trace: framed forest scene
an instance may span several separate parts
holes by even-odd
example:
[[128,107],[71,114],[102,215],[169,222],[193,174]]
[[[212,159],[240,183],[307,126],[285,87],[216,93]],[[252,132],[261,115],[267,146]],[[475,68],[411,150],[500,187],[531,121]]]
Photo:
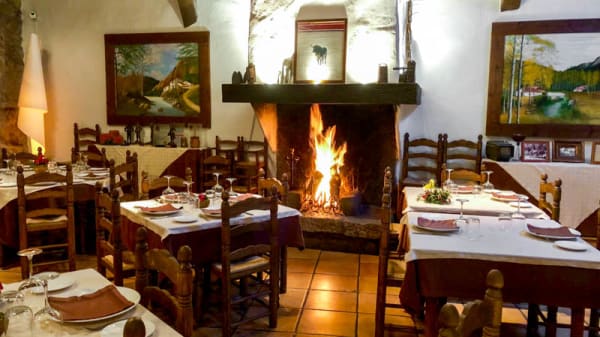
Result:
[[211,124],[209,39],[209,31],[195,32],[122,34],[108,34],[104,35],[105,47],[106,73],[107,119],[108,125],[128,125],[137,124],[141,125],[164,124],[200,124],[205,128],[210,128]]
[[600,138],[600,19],[584,19],[580,20],[563,20],[508,22],[493,23],[492,28],[489,74],[486,134],[492,136],[510,136],[518,133],[530,137],[575,138]]

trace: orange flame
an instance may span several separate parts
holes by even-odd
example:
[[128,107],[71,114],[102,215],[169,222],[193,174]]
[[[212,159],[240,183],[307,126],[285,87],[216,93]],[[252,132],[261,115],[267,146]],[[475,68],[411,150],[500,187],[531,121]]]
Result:
[[345,141],[339,149],[335,143],[336,126],[329,127],[323,134],[323,125],[321,112],[318,104],[311,105],[310,126],[310,145],[313,150],[315,170],[321,173],[322,177],[316,190],[313,198],[320,204],[328,206],[330,198],[330,182],[333,174],[339,174],[339,168],[344,165],[344,156],[347,150],[347,144]]

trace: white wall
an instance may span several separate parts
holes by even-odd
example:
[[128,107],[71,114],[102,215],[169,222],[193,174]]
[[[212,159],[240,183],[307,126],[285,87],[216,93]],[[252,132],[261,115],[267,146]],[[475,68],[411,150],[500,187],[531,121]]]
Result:
[[[250,0],[197,1],[199,19],[195,25],[184,29],[173,9],[172,0],[23,0],[23,13],[35,8],[39,18],[37,25],[24,17],[23,37],[26,44],[30,32],[37,30],[47,57],[46,76],[49,110],[46,120],[47,147],[49,155],[60,160],[68,159],[72,143],[72,126],[75,121],[83,125],[100,124],[103,130],[107,130],[103,34],[107,33],[170,32],[208,29],[211,34],[211,57],[212,129],[203,133],[204,143],[213,144],[215,134],[225,137],[243,136],[261,140],[262,134],[257,123],[251,135],[254,116],[250,104],[221,103],[221,83],[230,83],[232,70],[245,70],[247,59],[247,43]],[[400,133],[407,131],[416,136],[434,137],[441,132],[447,132],[451,138],[474,138],[485,130],[489,49],[491,22],[499,21],[583,18],[596,17],[600,11],[600,0],[522,0],[521,9],[500,13],[498,0],[414,0],[413,31],[413,56],[417,63],[417,80],[423,91],[421,106],[400,106]]]

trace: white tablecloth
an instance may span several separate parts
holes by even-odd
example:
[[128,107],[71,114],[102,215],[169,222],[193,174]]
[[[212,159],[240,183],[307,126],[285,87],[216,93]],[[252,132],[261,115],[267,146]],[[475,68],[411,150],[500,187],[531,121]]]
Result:
[[[190,211],[184,211],[183,209],[176,214],[167,216],[148,216],[141,212],[139,207],[155,207],[161,205],[153,200],[141,200],[143,201],[121,202],[121,214],[126,217],[131,221],[144,226],[159,235],[163,240],[168,236],[174,234],[179,234],[202,230],[203,229],[219,227],[221,223],[220,217],[209,217],[203,214],[200,209],[194,209]],[[232,224],[267,221],[269,220],[270,215],[268,210],[254,210],[249,214],[245,213],[238,217],[230,219]],[[283,205],[279,205],[278,210],[278,218],[297,216],[301,214],[298,210]],[[182,223],[176,222],[178,216],[193,216],[197,221],[190,223]]]
[[548,163],[530,162],[495,162],[505,170],[522,186],[531,194],[537,198],[539,194],[540,175],[547,172],[549,181],[554,181],[560,178],[562,181],[562,195],[560,213],[560,223],[569,227],[575,228],[593,212],[598,208],[600,197],[600,165],[596,165],[581,163],[566,163],[552,162]]
[[[437,204],[427,203],[422,200],[418,200],[418,196],[423,193],[423,189],[419,187],[405,187],[404,192],[407,208],[403,211],[404,213],[412,211],[448,213],[459,213],[461,208],[460,202],[456,201],[457,197],[469,200],[463,204],[463,210],[464,214],[497,215],[503,213],[512,213],[517,211],[517,207],[512,206],[508,203],[491,199],[491,195],[487,193],[482,193],[477,195],[471,194],[461,194],[453,195],[450,204],[445,204],[441,205]],[[535,206],[530,204],[530,208],[521,208],[521,212],[528,218],[548,218],[545,213]]]
[[600,269],[600,252],[580,238],[576,241],[588,246],[587,251],[569,251],[555,246],[553,241],[532,236],[526,232],[526,223],[536,226],[556,226],[556,222],[546,219],[528,219],[512,223],[509,229],[505,231],[501,231],[496,217],[478,216],[481,222],[480,229],[480,237],[475,240],[469,240],[463,228],[456,232],[444,233],[430,232],[414,227],[417,222],[418,217],[433,217],[440,219],[457,218],[457,214],[437,214],[431,213],[409,212],[407,221],[410,229],[410,248],[406,255],[408,261],[423,259],[437,259],[441,258],[450,259],[475,259],[526,264],[567,266],[594,269]]
[[[101,328],[111,322],[106,321],[85,323],[78,323],[64,324],[57,322],[48,320],[41,324],[36,322],[34,326],[33,336],[101,336]],[[61,294],[77,293],[77,291],[83,289],[95,291],[109,284],[109,281],[93,269],[84,269],[71,272],[64,273],[64,275],[72,278],[76,281],[72,286],[65,289],[51,293],[50,296]],[[128,318],[134,316],[139,316],[152,322],[155,326],[155,330],[152,336],[156,337],[177,336],[182,336],[178,332],[162,321],[152,313],[139,304],[136,308],[110,321],[116,321]],[[25,305],[30,306],[34,312],[43,307],[43,295],[36,295],[27,293],[25,297]],[[5,289],[9,290],[18,288],[18,284],[14,283],[5,285]]]

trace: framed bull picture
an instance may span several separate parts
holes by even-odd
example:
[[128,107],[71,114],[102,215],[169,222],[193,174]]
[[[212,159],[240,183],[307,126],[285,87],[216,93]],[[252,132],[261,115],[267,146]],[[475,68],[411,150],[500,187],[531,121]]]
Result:
[[347,19],[330,19],[322,20],[297,20],[296,25],[295,48],[295,60],[294,65],[295,83],[345,83],[346,44],[347,24]]

